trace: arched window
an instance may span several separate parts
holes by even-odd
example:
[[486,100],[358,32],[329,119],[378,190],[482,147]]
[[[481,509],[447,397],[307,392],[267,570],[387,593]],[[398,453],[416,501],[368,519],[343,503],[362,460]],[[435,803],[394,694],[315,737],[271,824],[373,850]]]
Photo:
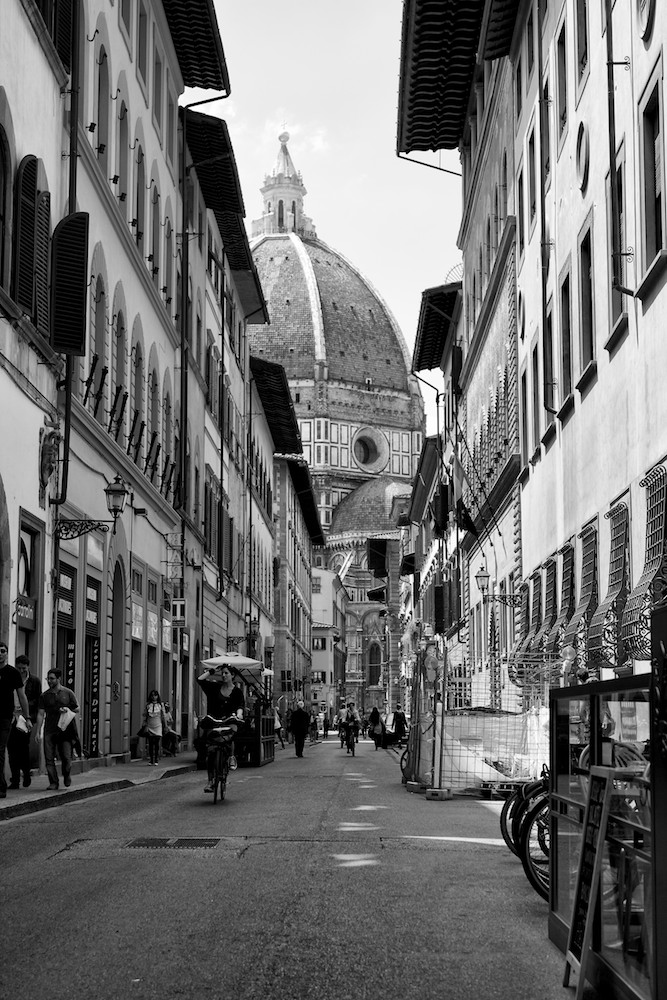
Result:
[[130,455],[139,463],[143,448],[143,438],[145,427],[143,415],[144,409],[144,371],[143,354],[141,346],[137,341],[134,348],[134,361],[132,390],[133,402],[132,424],[133,430]]
[[151,246],[150,253],[153,260],[148,262],[152,270],[154,284],[159,288],[160,274],[160,248],[161,236],[160,231],[159,194],[157,186],[153,184],[151,202]]
[[297,212],[296,203],[294,200],[291,207],[293,219],[293,227],[296,232],[297,229]]
[[373,643],[370,647],[368,654],[368,682],[369,686],[377,686],[380,684],[381,662],[381,648],[377,643]]
[[99,275],[94,286],[94,310],[93,355],[91,359],[91,373],[95,365],[94,375],[89,399],[94,415],[100,423],[104,424],[106,419],[106,375],[107,377],[105,352],[106,342],[106,320],[107,316],[106,301],[106,293],[103,278]]
[[117,195],[122,216],[127,219],[127,213],[129,185],[129,152],[128,111],[125,102],[121,102],[119,113],[118,138],[118,176]]
[[279,200],[278,209],[278,225],[280,230],[282,230],[284,226],[284,204],[282,200]]
[[163,437],[163,454],[165,461],[169,458],[173,461],[172,450],[172,407],[170,394],[166,392],[164,399]]
[[172,300],[173,298],[173,237],[171,223],[167,219],[165,229],[165,257],[164,264],[162,268],[163,280],[161,287],[164,295],[166,308],[170,315],[174,312]]
[[0,287],[8,288],[8,269],[6,265],[9,255],[6,248],[9,222],[9,212],[11,185],[8,146],[4,130],[0,125]]
[[135,238],[138,249],[143,255],[144,242],[145,220],[145,197],[146,191],[144,155],[141,146],[137,146],[137,171],[135,205],[135,212],[133,220],[133,224],[135,224]]
[[93,136],[93,143],[95,147],[99,164],[103,171],[107,172],[109,141],[109,107],[110,91],[107,54],[104,47],[100,47],[98,58],[98,71],[95,118],[97,129]]
[[112,404],[113,408],[113,415],[109,430],[118,441],[121,430],[125,424],[125,416],[127,405],[126,372],[126,331],[123,313],[119,312],[114,333],[113,346],[113,384],[114,388]]

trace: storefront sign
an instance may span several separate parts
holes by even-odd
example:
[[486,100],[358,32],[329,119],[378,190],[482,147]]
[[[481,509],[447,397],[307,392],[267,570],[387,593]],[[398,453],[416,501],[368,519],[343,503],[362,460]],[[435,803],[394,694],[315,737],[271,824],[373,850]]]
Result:
[[75,664],[76,644],[73,637],[67,642],[66,651],[65,680],[65,686],[74,691],[75,683]]
[[132,602],[132,638],[138,640],[143,640],[144,634],[144,611],[143,606],[135,602]]
[[172,626],[171,622],[163,618],[162,621],[162,647],[164,652],[170,652],[172,649]]
[[99,757],[99,727],[100,705],[100,639],[96,637],[91,640],[90,689],[90,708],[89,721],[90,727],[88,737],[88,749],[90,757]]
[[146,617],[146,635],[147,641],[150,645],[157,646],[158,642],[158,614],[148,609]]
[[17,598],[16,605],[16,622],[19,628],[30,631],[34,631],[36,626],[36,603],[35,599],[22,595]]

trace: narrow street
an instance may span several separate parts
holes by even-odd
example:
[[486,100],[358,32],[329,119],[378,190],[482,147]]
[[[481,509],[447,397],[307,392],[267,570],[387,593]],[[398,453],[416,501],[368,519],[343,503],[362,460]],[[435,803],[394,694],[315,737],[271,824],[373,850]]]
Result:
[[409,1000],[564,1000],[572,994],[561,986],[565,959],[546,939],[547,906],[529,887],[521,867],[503,845],[498,825],[499,804],[467,798],[437,803],[407,792],[401,783],[397,755],[361,740],[356,757],[346,755],[334,733],[327,742],[306,747],[304,759],[295,758],[292,747],[277,750],[275,764],[259,769],[243,769],[231,774],[226,801],[216,805],[203,792],[203,772],[193,772],[4,822],[1,829],[4,946],[0,986],[3,997],[63,1000],[225,997],[336,1000],[396,996]]

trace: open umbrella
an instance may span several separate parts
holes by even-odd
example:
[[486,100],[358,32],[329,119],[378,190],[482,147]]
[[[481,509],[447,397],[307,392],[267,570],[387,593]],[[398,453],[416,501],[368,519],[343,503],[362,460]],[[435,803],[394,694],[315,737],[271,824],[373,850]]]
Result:
[[209,667],[218,667],[227,666],[241,668],[262,667],[261,661],[250,658],[240,653],[234,651],[230,651],[211,658],[202,660],[202,665]]

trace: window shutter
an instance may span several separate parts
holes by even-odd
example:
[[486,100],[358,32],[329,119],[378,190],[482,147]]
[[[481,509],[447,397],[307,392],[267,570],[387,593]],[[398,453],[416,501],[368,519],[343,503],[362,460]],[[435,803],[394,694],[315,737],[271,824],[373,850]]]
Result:
[[71,70],[72,42],[72,0],[58,0],[55,6],[54,43],[59,56],[68,74]]
[[55,351],[69,355],[84,356],[86,351],[86,309],[88,270],[88,244],[89,214],[80,212],[63,218],[54,231],[52,247],[52,278],[51,295],[52,345]]
[[18,168],[16,183],[16,215],[13,296],[16,302],[29,316],[33,316],[34,290],[35,241],[37,186],[37,159],[32,155],[24,158]]
[[50,192],[41,192],[38,197],[36,211],[35,269],[35,323],[39,331],[47,337],[49,334],[49,256],[51,223],[50,218]]

